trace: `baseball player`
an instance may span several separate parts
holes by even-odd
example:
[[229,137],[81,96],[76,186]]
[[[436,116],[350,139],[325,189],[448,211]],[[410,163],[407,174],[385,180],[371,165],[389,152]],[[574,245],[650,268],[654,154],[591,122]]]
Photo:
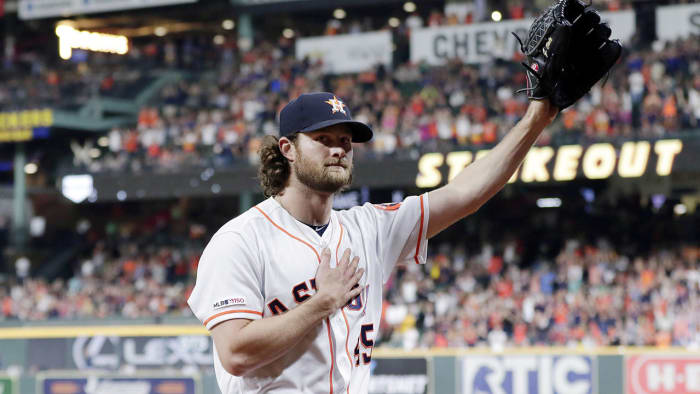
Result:
[[261,164],[259,175],[263,190],[270,197],[222,226],[211,239],[200,259],[195,287],[188,301],[192,310],[210,332],[213,339],[215,372],[222,393],[368,393],[370,364],[378,332],[382,305],[382,287],[396,264],[425,264],[428,239],[458,220],[477,210],[506,183],[544,127],[552,121],[558,111],[548,100],[532,101],[525,116],[489,155],[467,167],[448,184],[436,190],[391,204],[367,204],[344,211],[332,211],[333,195],[351,183],[353,163],[353,144],[369,141],[373,133],[367,125],[353,120],[347,106],[332,93],[313,93],[302,95],[284,107],[280,115],[280,137],[267,137],[260,152]]

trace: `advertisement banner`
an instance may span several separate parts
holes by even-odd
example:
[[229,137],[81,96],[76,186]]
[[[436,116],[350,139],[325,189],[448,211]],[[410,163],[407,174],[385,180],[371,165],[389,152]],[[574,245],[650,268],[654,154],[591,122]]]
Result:
[[462,384],[463,394],[497,393],[512,394],[592,394],[594,385],[593,366],[593,358],[587,356],[569,355],[563,356],[541,355],[521,356],[469,356],[461,358],[463,379]]
[[301,60],[307,56],[314,60],[322,60],[324,72],[333,74],[354,73],[368,70],[381,63],[387,67],[391,67],[392,55],[392,42],[391,33],[387,31],[330,36],[326,37],[311,37],[298,39],[296,43],[296,58]]
[[86,377],[44,377],[39,379],[38,384],[41,394],[82,394],[105,393],[151,394],[198,394],[197,383],[194,378],[133,377],[84,376]]
[[189,365],[196,366],[213,366],[213,358],[210,338],[202,336],[154,337],[116,337],[94,336],[92,337],[80,337],[74,340],[72,346],[72,359],[77,369],[88,369],[92,368],[115,369],[125,366],[132,366],[138,368],[152,368]]
[[658,39],[663,40],[673,40],[681,38],[686,38],[693,34],[700,34],[700,4],[696,3],[697,4],[677,5],[671,6],[657,7],[656,12],[656,26]]
[[371,376],[369,384],[369,394],[423,394],[427,393],[429,380],[428,373],[428,367],[426,358],[378,358],[373,358],[370,366],[371,370]]
[[626,393],[631,394],[659,394],[666,393],[683,394],[700,393],[700,356],[684,356],[680,355],[656,356],[626,356]]
[[144,369],[187,366],[209,368],[213,367],[213,358],[210,337],[203,335],[193,335],[154,337],[126,337],[97,335],[88,337],[36,339],[29,342],[26,368],[80,370],[96,369],[105,370],[118,370],[123,367],[133,367],[139,369]]
[[18,387],[16,382],[17,381],[12,378],[4,376],[0,376],[0,394],[17,394],[18,392]]
[[197,0],[151,0],[147,1],[139,0],[19,0],[18,9],[19,18],[25,20],[61,16],[68,16],[78,14],[96,13],[138,8],[154,7],[197,2]]
[[53,124],[54,114],[52,109],[45,108],[43,109],[36,109],[17,111],[6,111],[0,112],[0,142],[16,142],[48,138],[50,133],[50,128]]
[[[454,26],[433,27],[411,30],[411,61],[415,63],[424,61],[431,65],[443,65],[448,59],[459,58],[466,63],[482,63],[490,61],[495,58],[510,60],[520,51],[520,45],[510,32],[514,32],[524,40],[527,35],[527,31],[534,19],[508,20],[496,23],[491,22]],[[625,41],[633,35],[635,28],[635,20],[633,10],[613,12],[602,12],[601,17],[611,25],[613,33],[612,37]]]

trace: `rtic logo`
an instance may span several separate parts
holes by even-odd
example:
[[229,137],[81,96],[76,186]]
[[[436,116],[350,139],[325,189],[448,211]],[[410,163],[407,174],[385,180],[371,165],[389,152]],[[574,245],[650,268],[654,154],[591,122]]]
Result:
[[234,298],[225,299],[217,302],[213,304],[213,309],[218,309],[231,306],[238,305],[242,305],[246,303],[244,297],[232,297]]
[[591,394],[593,387],[593,366],[591,357],[569,355],[571,356],[484,356],[464,357],[462,363],[464,388],[461,394],[501,393],[524,394],[549,393],[554,394]]
[[696,393],[700,392],[700,357],[685,356],[634,356],[627,358],[627,371],[628,393],[633,394],[675,394]]

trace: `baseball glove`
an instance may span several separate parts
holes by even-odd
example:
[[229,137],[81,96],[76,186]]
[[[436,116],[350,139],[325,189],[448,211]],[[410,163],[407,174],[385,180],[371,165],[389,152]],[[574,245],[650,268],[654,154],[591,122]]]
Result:
[[527,56],[527,63],[523,63],[527,71],[527,87],[517,92],[525,91],[531,99],[549,98],[551,103],[562,109],[567,108],[588,92],[594,84],[602,78],[612,67],[621,55],[622,48],[618,41],[608,39],[612,32],[607,24],[601,22],[600,16],[596,10],[578,0],[561,0],[551,6],[532,23],[524,45],[518,36],[514,34],[520,43],[522,52]]

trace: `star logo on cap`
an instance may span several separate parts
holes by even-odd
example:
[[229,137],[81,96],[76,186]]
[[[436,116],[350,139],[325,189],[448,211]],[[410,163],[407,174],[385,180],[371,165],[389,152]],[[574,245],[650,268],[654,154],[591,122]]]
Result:
[[344,109],[345,104],[335,96],[333,96],[333,99],[330,99],[324,102],[332,106],[332,113],[340,112],[346,115],[347,115]]

